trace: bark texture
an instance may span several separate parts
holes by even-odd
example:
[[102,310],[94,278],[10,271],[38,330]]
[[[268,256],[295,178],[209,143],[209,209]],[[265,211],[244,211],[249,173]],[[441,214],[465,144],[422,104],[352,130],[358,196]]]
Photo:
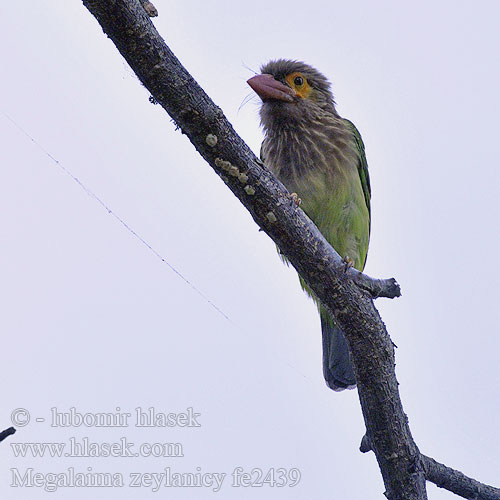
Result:
[[438,486],[454,493],[457,495],[467,499],[482,500],[500,500],[500,489],[481,483],[474,479],[468,477],[459,471],[455,470],[440,463],[429,457],[422,455],[426,479],[432,482]]

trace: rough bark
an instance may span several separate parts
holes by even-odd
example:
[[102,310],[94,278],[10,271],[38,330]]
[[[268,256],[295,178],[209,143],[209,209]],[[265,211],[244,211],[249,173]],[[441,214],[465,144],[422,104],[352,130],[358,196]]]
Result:
[[481,483],[474,479],[468,477],[459,471],[455,470],[440,463],[429,457],[422,455],[425,474],[427,480],[432,482],[438,486],[454,493],[457,495],[467,499],[482,500],[500,500],[500,489]]
[[[500,500],[500,489],[490,486],[468,477],[461,472],[446,466],[425,455],[421,454],[421,459],[423,464],[426,480],[431,482],[438,486],[466,499],[481,500]],[[364,435],[359,448],[362,453],[366,453],[373,450],[368,435]]]
[[84,4],[94,16],[155,100],[162,105],[182,132],[187,135],[197,150],[250,212],[255,221],[275,242],[323,303],[335,317],[345,334],[349,344],[355,368],[360,401],[367,431],[383,477],[387,497],[392,500],[426,500],[424,469],[418,448],[413,440],[400,398],[394,368],[394,349],[385,327],[373,303],[373,296],[399,296],[399,287],[394,280],[374,280],[352,269],[346,271],[344,263],[303,212],[291,199],[289,194],[236,133],[221,111],[210,99],[172,53],[154,27],[139,0],[83,0]]

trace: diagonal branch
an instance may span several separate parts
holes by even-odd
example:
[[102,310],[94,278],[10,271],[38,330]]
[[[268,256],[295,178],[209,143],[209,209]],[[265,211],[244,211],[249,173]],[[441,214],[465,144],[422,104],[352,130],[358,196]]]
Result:
[[[468,477],[461,472],[448,467],[425,455],[421,454],[421,458],[424,469],[426,480],[457,495],[467,499],[480,500],[500,500],[500,489],[481,483],[474,479]],[[363,454],[372,451],[371,443],[367,435],[363,436],[359,449]]]
[[162,105],[199,152],[250,212],[255,221],[276,243],[324,304],[335,316],[344,332],[349,343],[355,367],[359,395],[368,434],[373,438],[374,448],[389,498],[393,500],[412,499],[426,499],[425,481],[417,447],[414,442],[400,401],[394,369],[394,353],[393,346],[370,296],[355,284],[345,270],[344,263],[312,223],[290,198],[289,194],[256,157],[235,131],[222,112],[209,98],[172,53],[154,27],[138,0],[84,0],[84,4],[97,19],[102,27],[156,101]]
[[391,500],[426,500],[424,469],[420,453],[411,435],[407,418],[403,411],[394,370],[394,348],[385,327],[373,303],[373,298],[381,296],[396,297],[401,293],[395,280],[375,280],[353,269],[346,272],[344,262],[323,237],[316,227],[296,205],[284,187],[266,168],[237,134],[222,112],[210,99],[172,53],[154,27],[141,4],[142,0],[83,0],[84,4],[94,16],[155,100],[161,104],[198,151],[248,210],[256,222],[275,242],[327,308],[336,318],[348,341],[356,373],[358,392],[366,426],[384,481],[387,497]]
[[10,427],[4,430],[5,431],[0,432],[0,442],[4,440],[9,436],[14,434],[16,431],[16,429],[14,427]]
[[426,479],[439,487],[450,491],[466,499],[483,500],[500,500],[500,489],[487,485],[466,476],[459,471],[455,470],[440,463],[429,457],[422,455]]

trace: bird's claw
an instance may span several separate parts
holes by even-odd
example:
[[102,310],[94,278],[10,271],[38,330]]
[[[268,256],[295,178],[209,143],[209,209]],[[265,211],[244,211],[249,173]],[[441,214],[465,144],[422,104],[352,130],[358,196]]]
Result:
[[293,202],[299,207],[302,201],[298,194],[294,192],[295,193],[291,193],[290,196]]
[[343,260],[345,267],[344,272],[347,272],[350,268],[354,267],[354,262],[350,257],[346,255]]

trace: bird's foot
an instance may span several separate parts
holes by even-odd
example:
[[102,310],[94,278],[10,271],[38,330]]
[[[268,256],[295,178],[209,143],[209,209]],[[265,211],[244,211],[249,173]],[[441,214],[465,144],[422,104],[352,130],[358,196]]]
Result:
[[158,12],[155,6],[148,0],[141,0],[141,3],[146,12],[149,16],[150,17],[156,17],[158,16]]
[[345,267],[344,272],[347,272],[349,268],[355,267],[354,266],[354,262],[350,257],[346,255],[343,260]]
[[298,194],[294,192],[295,193],[291,193],[290,196],[292,200],[296,205],[296,206],[300,206],[300,205],[302,201]]

